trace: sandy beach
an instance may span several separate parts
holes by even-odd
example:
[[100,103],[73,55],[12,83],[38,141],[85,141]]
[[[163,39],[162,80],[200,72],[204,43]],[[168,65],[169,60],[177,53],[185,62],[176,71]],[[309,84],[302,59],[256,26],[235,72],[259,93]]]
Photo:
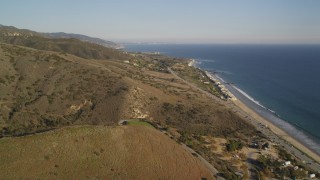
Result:
[[[264,117],[240,100],[237,95],[229,91],[229,93],[233,94],[236,98],[228,100],[225,104],[236,112],[245,119],[247,120],[263,133],[270,139],[274,142],[282,146],[301,160],[306,163],[311,163],[310,167],[315,170],[320,170],[320,158],[318,154],[311,150],[302,143],[274,124],[269,120]],[[210,73],[210,75],[214,77],[212,80],[217,80],[221,79]],[[263,125],[262,130],[259,126]],[[231,87],[226,86],[228,90]],[[317,161],[318,163],[316,163],[313,160]],[[312,159],[308,158],[311,157]]]

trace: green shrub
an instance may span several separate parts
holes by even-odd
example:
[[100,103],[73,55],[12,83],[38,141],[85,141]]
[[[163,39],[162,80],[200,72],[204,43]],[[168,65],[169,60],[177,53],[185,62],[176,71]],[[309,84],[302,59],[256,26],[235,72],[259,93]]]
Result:
[[241,141],[235,140],[229,140],[229,142],[226,146],[227,151],[231,151],[240,150],[243,148],[243,143]]

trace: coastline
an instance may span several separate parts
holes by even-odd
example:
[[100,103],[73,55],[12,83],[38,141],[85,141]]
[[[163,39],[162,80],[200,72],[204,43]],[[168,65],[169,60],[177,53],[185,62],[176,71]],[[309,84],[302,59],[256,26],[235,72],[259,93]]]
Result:
[[237,100],[236,101],[232,102],[242,110],[251,116],[253,119],[254,120],[266,125],[269,127],[271,131],[281,138],[288,142],[294,146],[299,150],[303,152],[312,158],[319,163],[320,161],[320,157],[313,151],[308,148],[302,143],[297,140],[286,132],[278,127],[268,120],[260,115],[242,102],[243,101]]
[[[238,88],[230,84],[226,84],[222,78],[206,71],[202,69],[212,81],[221,84],[225,85],[221,85],[228,91],[226,93],[232,97],[225,103],[231,108],[237,108],[242,112],[238,112],[243,118],[247,120],[256,127],[262,125],[266,127],[279,138],[287,142],[280,142],[276,143],[283,146],[287,149],[290,148],[294,149],[293,147],[302,152],[302,155],[298,153],[292,153],[297,157],[302,160],[309,158],[303,154],[304,152],[306,154],[314,160],[320,164],[320,158],[319,154],[306,146],[308,145],[300,141],[295,137],[287,132],[286,130],[279,127],[271,120],[262,115],[260,109],[260,113],[252,107],[244,102],[243,97],[241,99],[239,96],[240,93]],[[196,66],[196,61],[192,60],[188,65],[189,67],[191,63],[193,67],[200,68]],[[266,108],[261,105],[260,104],[261,108]],[[235,94],[235,90],[239,92]],[[271,139],[269,134],[267,137]],[[233,93],[231,89],[231,88],[233,88]],[[285,143],[288,142],[289,144]]]

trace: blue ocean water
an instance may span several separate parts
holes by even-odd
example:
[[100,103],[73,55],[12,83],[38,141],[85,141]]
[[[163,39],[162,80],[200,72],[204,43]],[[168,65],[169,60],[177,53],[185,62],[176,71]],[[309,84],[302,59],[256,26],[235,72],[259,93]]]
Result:
[[228,82],[234,83],[237,87],[245,92],[262,105],[273,111],[284,120],[294,125],[318,142],[320,141],[320,45],[175,45],[177,44],[145,45],[142,44],[138,45],[125,45],[127,51],[151,52],[159,52],[171,56],[189,58],[195,59],[199,62],[198,66],[203,69],[213,72],[217,72],[219,76]]

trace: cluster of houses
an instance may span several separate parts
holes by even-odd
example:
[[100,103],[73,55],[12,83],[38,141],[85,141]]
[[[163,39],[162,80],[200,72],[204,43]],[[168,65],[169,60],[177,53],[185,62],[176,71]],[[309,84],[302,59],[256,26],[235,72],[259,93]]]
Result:
[[[316,177],[316,173],[315,175],[314,173],[308,174],[308,171],[306,171],[302,168],[298,167],[300,166],[295,166],[295,165],[291,163],[291,161],[286,160],[282,162],[282,166],[283,168],[290,167],[294,169],[296,171],[302,171],[306,173],[310,179],[312,179]],[[250,143],[249,142],[249,147],[251,148],[267,150],[270,148],[270,144],[268,142],[255,140]]]
[[[285,167],[292,166],[291,161],[284,161],[282,165]],[[310,177],[308,178],[312,178],[311,179],[316,177],[317,176],[313,173],[308,175]],[[293,169],[296,170],[294,171],[299,170],[299,167],[298,166],[294,166]],[[300,167],[300,170],[304,170],[302,169]],[[307,170],[306,173],[308,173]]]
[[[220,89],[220,91],[225,95],[221,97],[221,99],[225,99],[236,100],[236,98],[222,83],[215,77],[206,71],[205,72],[207,77],[214,82],[214,85]],[[204,84],[210,84],[210,82],[204,82]]]

